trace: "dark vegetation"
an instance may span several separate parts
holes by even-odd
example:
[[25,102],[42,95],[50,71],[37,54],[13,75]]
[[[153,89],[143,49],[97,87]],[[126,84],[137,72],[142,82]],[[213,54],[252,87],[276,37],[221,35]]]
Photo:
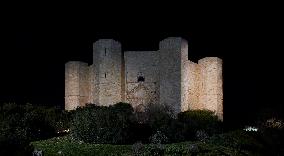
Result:
[[221,123],[213,113],[209,111],[189,111],[181,113],[175,118],[166,108],[153,105],[151,105],[143,112],[134,112],[133,108],[129,104],[119,103],[115,105],[107,107],[92,105],[88,105],[83,108],[79,108],[75,111],[71,126],[71,135],[77,139],[89,143],[118,144],[132,144],[139,141],[143,143],[164,143],[179,142],[189,140],[196,140],[200,139],[196,135],[197,132],[201,132],[208,136],[222,132],[222,128]]
[[187,111],[174,115],[168,107],[156,105],[149,105],[144,112],[135,112],[131,105],[124,103],[119,103],[112,106],[98,106],[94,104],[88,104],[86,107],[78,108],[74,111],[68,112],[52,107],[37,106],[29,104],[24,105],[8,104],[2,105],[1,110],[0,149],[1,155],[30,155],[34,149],[42,150],[47,155],[59,155],[63,153],[65,155],[279,155],[283,154],[283,121],[275,119],[266,120],[267,118],[257,122],[258,132],[248,132],[241,129],[230,131],[224,131],[224,126],[211,111],[201,110]]
[[23,105],[19,105],[12,103],[8,103],[1,106],[0,129],[0,155],[28,155],[34,148],[28,145],[31,141],[47,139],[55,136],[59,136],[60,132],[69,127],[69,119],[71,114],[61,110],[54,107],[36,106],[29,104]]

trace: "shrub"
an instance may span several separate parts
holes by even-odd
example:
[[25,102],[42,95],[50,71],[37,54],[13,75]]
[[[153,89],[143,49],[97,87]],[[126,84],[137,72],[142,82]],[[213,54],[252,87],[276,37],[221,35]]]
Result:
[[280,123],[268,123],[270,124],[265,123],[264,126],[260,127],[258,133],[257,137],[263,144],[266,148],[268,153],[272,155],[284,155],[284,129],[278,124]]
[[187,111],[179,113],[178,116],[178,123],[179,121],[181,125],[182,124],[183,129],[181,132],[183,136],[187,139],[193,140],[191,139],[196,139],[196,134],[198,131],[202,131],[202,132],[207,134],[210,136],[222,132],[222,122],[218,120],[218,118],[215,114],[214,116],[214,112],[206,110],[190,110],[192,111]]
[[144,148],[144,155],[159,156],[165,155],[164,154],[165,150],[165,146],[162,144],[150,144]]
[[[31,141],[49,138],[56,136],[56,127],[57,123],[61,121],[61,115],[62,111],[53,107],[37,106],[29,104],[24,105],[20,105],[13,103],[7,103],[2,105],[1,111],[0,134],[0,145],[1,149],[0,153],[13,152],[9,154],[20,152],[22,155],[26,152],[22,150],[30,150],[28,143]],[[67,123],[68,120],[66,119],[63,124]]]
[[[164,128],[168,127],[169,123],[171,122],[172,118],[171,114],[169,112],[167,107],[163,105],[155,104],[149,104],[145,109],[144,116],[143,114],[144,119],[141,120],[144,121],[144,123],[149,124],[151,128],[155,131],[164,129]],[[139,122],[141,119],[138,119]]]
[[130,104],[123,103],[119,103],[109,107],[98,106],[90,104],[82,108],[78,108],[75,112],[73,119],[71,130],[72,133],[75,138],[81,140],[85,142],[93,143],[103,143],[122,144],[130,142],[133,142],[132,125],[134,118],[133,110]]
[[218,133],[222,132],[222,128],[221,121],[220,122],[215,114],[214,116],[214,112],[206,110],[193,110],[179,113],[176,118],[171,112],[169,108],[163,105],[158,105],[150,104],[146,107],[145,112],[136,112],[136,116],[139,123],[143,125],[148,125],[152,133],[151,136],[151,140],[155,136],[157,136],[157,132],[164,135],[165,138],[167,138],[167,142],[179,142],[189,140],[197,140],[204,141],[211,136]]
[[150,142],[154,144],[163,144],[168,143],[168,139],[166,135],[162,132],[161,131],[157,131],[157,132],[153,134],[150,138]]
[[196,139],[199,141],[204,142],[209,139],[209,137],[207,133],[203,130],[198,130],[196,133]]
[[235,131],[234,131],[223,134],[216,135],[211,138],[208,142],[208,143],[212,144],[226,147],[235,149],[237,152],[244,151],[260,152],[263,147],[261,143],[252,135],[255,132],[248,132],[241,130],[237,130]]
[[156,136],[160,134],[163,134],[164,137],[167,138],[167,142],[171,142],[171,138],[169,138],[173,133],[175,130],[174,123],[174,119],[168,108],[166,106],[157,104],[150,104],[145,108],[145,112],[138,112],[141,118],[141,116],[143,117],[142,119],[140,118],[136,119],[139,120],[137,121],[145,125],[150,129],[151,133],[148,137],[149,139],[150,135],[153,139],[153,136]]
[[138,142],[132,145],[132,153],[134,156],[138,156],[143,155],[144,145],[140,142]]

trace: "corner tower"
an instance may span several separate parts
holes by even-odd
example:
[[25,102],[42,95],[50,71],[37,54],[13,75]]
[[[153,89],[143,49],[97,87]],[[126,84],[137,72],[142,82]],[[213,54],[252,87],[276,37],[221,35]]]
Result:
[[201,82],[200,91],[200,96],[199,100],[200,106],[203,106],[203,109],[207,109],[215,112],[219,119],[223,120],[223,88],[222,67],[222,61],[220,58],[214,57],[206,57],[204,58],[199,60],[198,63],[200,67],[200,84]]
[[70,61],[65,64],[65,110],[71,110],[76,109],[76,108],[81,106],[85,106],[85,104],[90,102],[89,99],[90,94],[89,68],[87,63],[76,61]]
[[188,104],[187,95],[186,96],[187,89],[187,85],[185,77],[187,71],[186,71],[185,67],[187,66],[188,56],[188,46],[187,41],[179,37],[169,37],[160,42],[159,47],[160,58],[159,59],[159,68],[160,72],[159,76],[160,80],[160,104],[166,105],[172,108],[175,113],[182,111],[183,107]]
[[122,88],[121,84],[122,80],[122,59],[121,44],[115,40],[109,39],[100,39],[93,44],[93,71],[94,75],[93,82],[94,82],[93,87],[94,87],[93,92],[93,100],[95,104],[104,105],[111,105],[122,101]]

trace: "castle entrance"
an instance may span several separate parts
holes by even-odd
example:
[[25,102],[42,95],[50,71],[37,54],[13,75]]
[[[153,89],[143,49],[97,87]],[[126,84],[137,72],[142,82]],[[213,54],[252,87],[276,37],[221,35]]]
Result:
[[135,110],[138,111],[144,111],[145,107],[150,103],[151,103],[151,95],[149,89],[142,83],[138,83],[138,85],[131,90],[131,91],[127,93],[127,98],[126,96],[127,102],[131,103]]

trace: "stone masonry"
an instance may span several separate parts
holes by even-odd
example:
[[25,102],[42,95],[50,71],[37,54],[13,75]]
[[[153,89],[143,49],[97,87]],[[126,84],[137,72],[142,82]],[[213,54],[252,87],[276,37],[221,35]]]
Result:
[[105,106],[112,105],[119,102],[125,102],[129,103],[138,111],[142,111],[149,104],[156,104],[167,105],[176,113],[183,111],[197,109],[207,109],[215,112],[220,119],[223,120],[223,90],[222,67],[222,60],[216,57],[207,57],[200,60],[196,64],[188,59],[188,44],[186,40],[178,37],[171,37],[161,40],[158,51],[121,51],[121,44],[115,40],[109,39],[101,39],[95,42],[93,46],[93,64],[89,66],[87,63],[76,61],[67,62],[65,66],[65,110],[72,110],[83,106],[87,103],[92,103]]

